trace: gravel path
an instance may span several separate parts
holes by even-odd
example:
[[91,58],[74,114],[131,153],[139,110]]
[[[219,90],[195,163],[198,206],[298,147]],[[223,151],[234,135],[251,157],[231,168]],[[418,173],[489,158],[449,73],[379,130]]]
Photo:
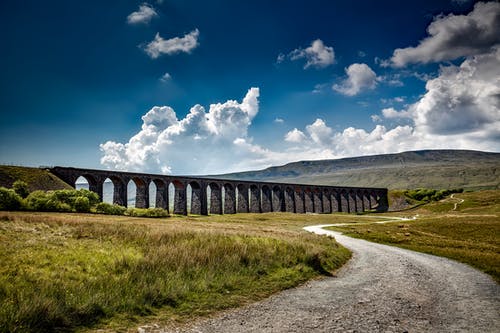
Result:
[[[346,266],[341,269],[336,277],[310,282],[301,287],[285,291],[260,302],[193,323],[191,327],[177,328],[172,332],[500,332],[500,287],[488,276],[468,266],[447,259],[369,242],[344,236],[339,233],[324,230],[318,227],[307,227],[308,231],[334,236],[337,241],[353,251],[353,257]],[[150,331],[166,331],[157,328]]]

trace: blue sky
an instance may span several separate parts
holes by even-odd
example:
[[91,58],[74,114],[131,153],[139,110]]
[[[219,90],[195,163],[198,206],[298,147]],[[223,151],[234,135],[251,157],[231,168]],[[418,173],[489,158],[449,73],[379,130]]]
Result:
[[402,1],[222,1],[145,1],[13,1],[0,3],[0,32],[2,39],[0,93],[0,164],[58,165],[181,174],[219,173],[260,168],[305,159],[319,159],[437,148],[500,150],[500,5],[498,1],[484,2],[460,0]]

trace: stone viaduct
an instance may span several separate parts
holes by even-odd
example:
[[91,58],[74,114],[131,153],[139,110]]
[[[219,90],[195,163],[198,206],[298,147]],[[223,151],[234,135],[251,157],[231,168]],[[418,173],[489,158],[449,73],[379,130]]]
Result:
[[[97,193],[102,200],[104,183],[108,178],[113,184],[113,203],[123,206],[127,206],[127,185],[132,180],[136,186],[136,201],[135,206],[139,208],[146,208],[150,207],[149,186],[152,182],[156,185],[155,207],[167,209],[170,213],[188,215],[188,200],[190,196],[190,214],[219,214],[279,212],[306,213],[361,212],[371,210],[384,211],[388,209],[387,188],[369,188],[328,186],[218,179],[201,177],[160,175],[63,167],[53,167],[48,170],[70,185],[75,186],[76,179],[83,176],[88,182],[90,190]],[[169,205],[169,192],[173,192],[173,211]],[[173,191],[168,190],[173,186]]]

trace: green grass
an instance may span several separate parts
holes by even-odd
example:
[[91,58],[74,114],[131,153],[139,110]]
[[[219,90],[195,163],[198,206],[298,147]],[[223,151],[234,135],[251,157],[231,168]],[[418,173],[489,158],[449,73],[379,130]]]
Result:
[[[418,220],[383,224],[355,224],[348,226],[331,228],[343,232],[347,235],[385,244],[393,245],[413,250],[450,258],[468,264],[481,270],[490,275],[499,283],[500,281],[500,191],[482,191],[456,194],[454,199],[449,198],[441,201],[428,204],[405,214],[419,214]],[[454,209],[454,203],[458,203],[461,199],[465,200]]]
[[0,186],[11,188],[13,183],[17,180],[21,180],[27,183],[30,191],[41,190],[45,191],[63,189],[72,189],[72,187],[48,171],[43,169],[38,168],[15,166],[10,166],[0,165]]
[[166,322],[174,320],[182,321],[259,299],[281,290],[295,286],[315,277],[329,274],[344,263],[351,254],[331,239],[305,233],[300,228],[304,223],[291,214],[274,214],[201,217],[181,217],[158,220],[124,217],[95,216],[88,214],[27,213],[0,212],[0,328],[1,332],[32,332],[71,331],[76,329],[101,327],[118,330],[149,318]]

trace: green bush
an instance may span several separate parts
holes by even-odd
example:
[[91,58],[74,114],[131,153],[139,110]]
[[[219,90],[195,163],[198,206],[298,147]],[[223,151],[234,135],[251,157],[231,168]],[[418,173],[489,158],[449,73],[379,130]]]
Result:
[[414,190],[407,190],[404,194],[408,197],[415,200],[420,201],[428,202],[433,201],[438,201],[446,197],[451,194],[456,193],[462,193],[463,189],[460,188],[458,189],[440,190],[421,188]]
[[150,208],[146,209],[142,208],[128,208],[125,213],[125,215],[136,217],[152,217],[156,218],[161,217],[167,217],[169,213],[165,210],[161,208]]
[[30,191],[29,190],[28,185],[26,182],[19,180],[18,180],[13,183],[12,188],[20,197],[24,199],[25,198],[29,195]]
[[45,191],[35,191],[29,194],[26,200],[27,208],[31,210],[40,211],[73,212],[71,211],[84,212],[89,212],[92,206],[94,206],[99,202],[99,198],[97,194],[85,189],[78,190],[60,190],[43,192]]
[[111,204],[103,202],[97,204],[95,209],[96,213],[111,215],[124,215],[124,214],[127,209],[128,208],[119,205]]
[[0,187],[0,210],[17,210],[21,209],[23,205],[22,203],[22,199],[14,190],[5,188],[6,187]]
[[26,199],[27,208],[31,210],[40,211],[70,212],[73,210],[72,205],[64,201],[60,201],[54,191],[50,191],[46,192],[42,191],[33,191]]
[[77,197],[74,202],[74,206],[76,211],[79,212],[89,212],[91,207],[89,199],[86,197]]

